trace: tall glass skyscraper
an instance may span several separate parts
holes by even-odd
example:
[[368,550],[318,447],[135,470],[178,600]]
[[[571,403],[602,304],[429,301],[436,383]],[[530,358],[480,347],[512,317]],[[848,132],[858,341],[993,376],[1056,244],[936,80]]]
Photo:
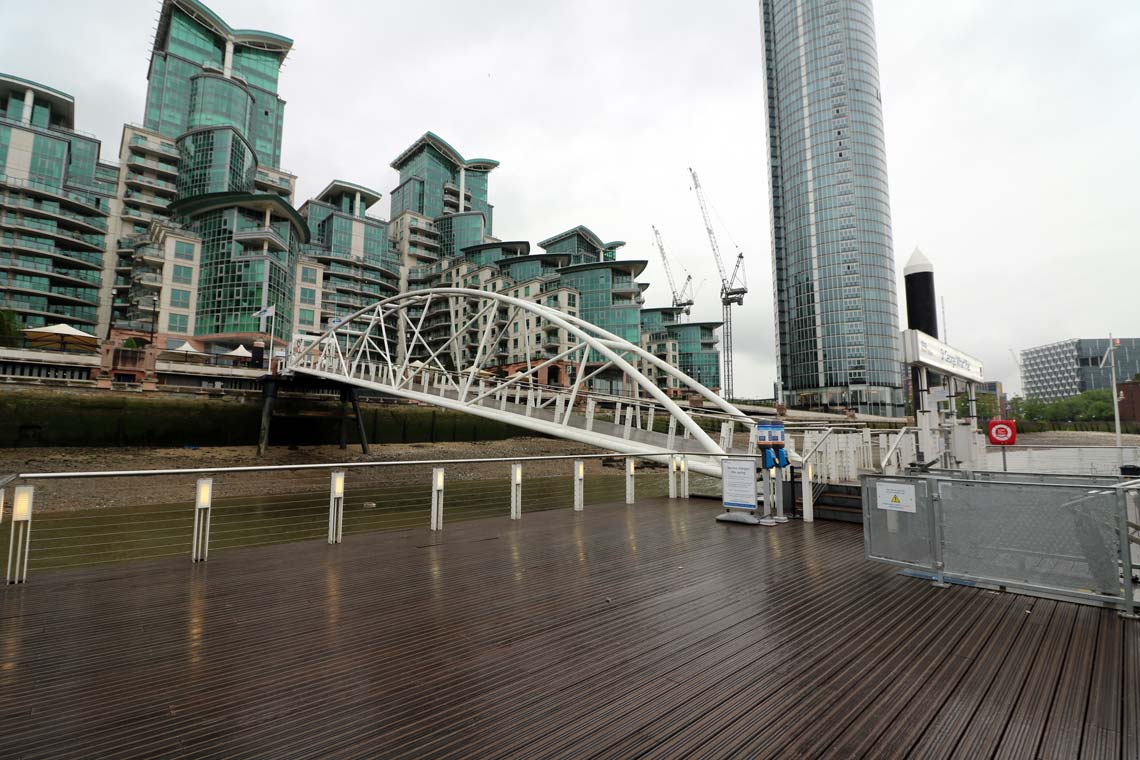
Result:
[[765,49],[774,289],[780,381],[785,402],[794,407],[845,406],[872,413],[901,413],[903,408],[896,290],[872,0],[760,0]]

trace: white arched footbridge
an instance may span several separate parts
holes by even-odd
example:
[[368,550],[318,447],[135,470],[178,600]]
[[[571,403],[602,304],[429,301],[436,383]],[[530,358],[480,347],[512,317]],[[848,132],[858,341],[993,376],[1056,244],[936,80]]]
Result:
[[[660,453],[660,461],[666,462],[670,451],[686,452],[693,471],[716,476],[720,474],[719,457],[733,450],[733,431],[751,432],[753,421],[733,405],[653,353],[604,329],[551,307],[502,294],[466,288],[441,288],[397,294],[360,310],[320,336],[298,336],[293,342],[283,373],[308,375],[504,422],[537,432],[589,444],[618,453]],[[700,400],[701,407],[683,406],[676,394]]]

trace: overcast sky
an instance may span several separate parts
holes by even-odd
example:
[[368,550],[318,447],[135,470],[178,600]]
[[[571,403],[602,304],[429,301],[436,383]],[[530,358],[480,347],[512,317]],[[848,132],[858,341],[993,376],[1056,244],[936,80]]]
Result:
[[[658,225],[677,269],[687,269],[699,284],[696,319],[719,319],[718,280],[686,168],[694,166],[713,205],[721,248],[727,258],[744,251],[750,292],[736,316],[737,395],[770,397],[775,376],[760,26],[757,2],[654,0],[538,2],[532,0],[383,2],[367,0],[210,0],[209,5],[233,27],[270,30],[296,40],[279,83],[287,105],[282,167],[299,175],[298,205],[335,177],[370,185],[385,195],[372,212],[386,218],[396,175],[388,163],[425,130],[437,132],[466,156],[498,159],[490,190],[498,238],[537,241],[580,223],[607,240],[626,240],[623,257],[649,259],[647,305],[667,305],[670,297],[649,226]],[[1133,183],[1140,172],[1136,135],[1140,117],[1140,59],[1134,54],[1140,7],[1134,0],[1100,0],[1092,4],[1043,0],[877,0],[876,13],[900,309],[902,267],[916,244],[935,262],[938,293],[945,298],[949,342],[983,360],[987,376],[1020,387],[1011,350],[1071,337],[1140,336],[1140,216]],[[31,79],[75,95],[78,127],[104,139],[104,158],[116,159],[123,121],[142,121],[149,48],[160,3],[150,0],[0,0],[0,71]]]

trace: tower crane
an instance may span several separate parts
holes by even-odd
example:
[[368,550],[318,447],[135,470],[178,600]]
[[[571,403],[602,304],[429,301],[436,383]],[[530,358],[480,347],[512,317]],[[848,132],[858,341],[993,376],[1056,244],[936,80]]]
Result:
[[654,225],[652,227],[656,242],[661,258],[672,296],[672,307],[682,309],[683,314],[688,315],[694,302],[691,274],[686,273],[686,278],[680,290],[677,289],[665,249],[658,229]]
[[708,236],[711,248],[721,280],[722,321],[722,354],[723,358],[722,391],[726,399],[733,398],[733,352],[732,305],[743,305],[743,298],[748,292],[743,265],[744,255],[738,248],[736,262],[730,276],[727,272],[716,238],[701,185],[697,173],[690,167],[689,169]]

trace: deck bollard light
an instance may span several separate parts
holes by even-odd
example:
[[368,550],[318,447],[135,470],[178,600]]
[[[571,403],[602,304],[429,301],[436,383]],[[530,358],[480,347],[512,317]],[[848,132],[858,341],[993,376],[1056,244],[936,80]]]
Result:
[[574,460],[574,511],[583,511],[584,507],[584,460]]
[[[34,486],[17,486],[14,491],[11,528],[6,580],[8,584],[26,582],[28,559],[30,548],[30,539],[31,521],[34,498]],[[12,574],[15,567],[15,575]]]
[[207,561],[212,507],[212,478],[202,478],[196,482],[193,536],[191,557],[193,562],[202,562]]
[[344,479],[346,474],[342,471],[334,471],[331,475],[328,532],[328,544],[341,543],[343,526]]
[[689,483],[689,475],[687,465],[687,455],[681,455],[679,464],[680,480],[680,495],[682,499],[686,499],[690,498]]
[[511,492],[510,513],[510,519],[515,520],[521,519],[522,470],[522,463],[513,463],[511,467],[510,488]]
[[441,531],[443,524],[444,468],[440,467],[433,468],[432,481],[432,492],[430,530],[435,531]]
[[631,504],[635,503],[635,485],[634,481],[635,465],[635,461],[633,457],[627,457],[625,461],[626,481],[626,491],[625,500],[626,504]]

